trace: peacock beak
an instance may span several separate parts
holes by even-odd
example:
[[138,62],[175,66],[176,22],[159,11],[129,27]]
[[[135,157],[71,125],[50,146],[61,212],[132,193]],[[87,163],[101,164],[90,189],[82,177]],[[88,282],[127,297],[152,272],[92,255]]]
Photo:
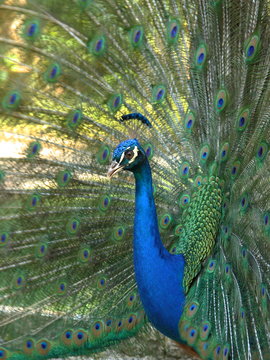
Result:
[[117,161],[112,161],[112,162],[109,169],[108,168],[107,176],[110,178],[117,173],[124,169],[124,165],[120,165]]

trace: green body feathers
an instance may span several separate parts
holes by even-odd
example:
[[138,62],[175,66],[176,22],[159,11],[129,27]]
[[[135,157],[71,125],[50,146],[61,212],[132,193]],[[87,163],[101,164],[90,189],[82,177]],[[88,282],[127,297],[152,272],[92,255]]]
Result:
[[212,176],[207,184],[200,184],[198,191],[194,192],[192,198],[187,195],[182,195],[180,199],[181,205],[184,209],[187,208],[182,218],[183,223],[185,224],[181,231],[181,235],[175,244],[172,245],[171,252],[175,254],[183,254],[186,262],[185,269],[185,273],[183,281],[186,292],[188,292],[188,289],[193,280],[200,271],[202,263],[210,254],[215,243],[221,219],[221,198],[222,193],[219,184],[219,179]]
[[[194,349],[202,359],[268,359],[270,351],[269,305],[270,221],[269,149],[270,143],[269,109],[270,39],[270,6],[268,0],[191,0],[187,1],[125,0],[60,1],[46,0],[0,0],[0,345],[0,359],[15,360],[61,358],[97,352],[136,334],[148,322],[137,289],[134,273],[132,244],[134,223],[134,179],[126,171],[110,181],[106,176],[113,150],[124,139],[136,137],[143,146],[152,170],[153,192],[157,210],[159,230],[163,243],[172,253],[183,254],[186,263],[183,284],[186,297],[183,314],[179,320],[179,339]],[[136,120],[125,122],[120,120],[124,114],[140,113],[151,122],[152,128]]]

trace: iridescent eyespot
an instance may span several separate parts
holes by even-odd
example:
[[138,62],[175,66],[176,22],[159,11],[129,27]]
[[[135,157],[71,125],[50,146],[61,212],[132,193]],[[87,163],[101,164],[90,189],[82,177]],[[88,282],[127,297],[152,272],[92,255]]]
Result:
[[210,153],[210,146],[207,144],[206,144],[201,147],[199,157],[200,157],[200,161],[202,164],[206,163]]
[[261,284],[261,296],[263,296],[263,298],[266,294],[266,290],[265,285]]
[[82,329],[80,329],[76,331],[73,334],[73,341],[77,346],[81,346],[82,345],[86,342],[88,338],[87,333]]
[[152,100],[151,98],[152,103],[156,103],[157,104],[163,102],[166,96],[166,89],[164,85],[157,85],[153,87],[152,92]]
[[33,41],[35,40],[39,37],[40,33],[40,21],[35,19],[31,20],[26,21],[23,27],[23,30],[22,37],[28,41]]
[[245,318],[245,311],[243,307],[241,307],[240,310],[239,315],[241,320],[244,320]]
[[103,165],[107,164],[110,158],[111,151],[109,146],[107,145],[102,145],[99,149],[96,157],[99,164]]
[[38,341],[36,345],[36,348],[39,354],[40,353],[42,355],[47,355],[51,348],[51,343],[48,341],[44,339],[39,341]]
[[88,50],[91,54],[96,56],[100,56],[104,54],[106,50],[106,40],[105,36],[95,36],[87,45]]
[[246,258],[247,254],[247,249],[244,247],[242,247],[241,252],[243,258]]
[[225,108],[227,106],[228,100],[228,94],[226,90],[224,89],[220,89],[222,90],[219,90],[216,96],[215,103],[215,108],[218,113],[222,112]]
[[184,122],[184,126],[187,131],[191,131],[194,126],[195,122],[195,114],[191,111],[186,114]]
[[187,334],[186,338],[189,345],[190,345],[194,344],[197,339],[198,335],[198,333],[197,329],[191,326],[187,330]]
[[125,323],[127,330],[130,330],[134,328],[136,324],[137,317],[136,314],[130,314],[125,321]]
[[78,255],[79,261],[82,263],[88,263],[92,258],[92,252],[90,248],[88,247],[84,247],[80,249]]
[[63,281],[58,283],[57,283],[56,287],[56,291],[58,295],[65,295],[67,291],[67,283]]
[[39,204],[41,198],[40,198],[39,194],[33,194],[27,199],[26,206],[27,210],[31,211],[36,210]]
[[245,130],[249,123],[250,117],[250,110],[248,108],[244,108],[246,109],[241,110],[237,117],[236,122],[236,129],[241,132]]
[[67,125],[70,129],[74,130],[81,124],[83,116],[82,111],[77,109],[78,110],[73,110],[68,113],[67,118]]
[[183,230],[183,225],[181,224],[179,224],[175,227],[174,234],[178,236],[182,234]]
[[44,75],[45,76],[45,80],[50,83],[53,83],[57,81],[62,73],[61,66],[59,64],[55,63],[54,63],[50,65],[49,66],[46,71]]
[[142,26],[135,26],[130,30],[129,35],[129,37],[131,45],[135,48],[137,48],[142,44],[144,35],[144,30]]
[[201,175],[198,175],[194,180],[194,186],[199,187],[203,184],[203,179]]
[[179,170],[180,176],[181,178],[186,179],[189,177],[190,166],[189,162],[186,161],[182,163]]
[[99,289],[104,289],[106,285],[106,278],[104,277],[102,277],[97,280],[97,285]]
[[196,314],[199,309],[199,303],[195,301],[191,302],[188,306],[187,304],[186,311],[186,316],[190,318],[192,318]]
[[79,219],[73,217],[69,219],[66,225],[66,230],[69,235],[74,235],[78,232],[80,224],[80,223]]
[[27,154],[26,154],[28,158],[33,158],[39,155],[41,148],[41,143],[37,141],[35,141],[30,143],[28,148],[27,150]]
[[113,239],[119,241],[123,239],[125,235],[125,227],[121,226],[118,226],[113,229]]
[[264,142],[261,142],[258,146],[256,150],[256,159],[260,161],[263,161],[265,158],[268,152],[269,148],[267,143],[263,141]]
[[228,359],[229,354],[230,350],[230,347],[227,343],[223,348],[222,352],[223,354],[223,360]]
[[179,204],[181,208],[185,208],[189,206],[190,202],[190,196],[188,194],[184,194],[180,197],[179,202]]
[[207,270],[207,271],[211,273],[214,272],[214,271],[216,267],[216,260],[212,259],[210,259],[208,263]]
[[3,349],[5,348],[0,347],[0,360],[4,360],[8,359],[8,354],[7,350]]
[[226,276],[230,276],[231,274],[231,265],[229,264],[225,264],[224,267],[224,272]]
[[4,98],[2,102],[2,105],[5,110],[15,110],[20,104],[22,97],[21,99],[21,94],[17,91],[10,91],[12,92],[8,92],[6,96]]
[[198,345],[200,354],[202,355],[200,356],[207,358],[208,354],[209,356],[209,351],[210,343],[205,341],[200,341]]
[[108,102],[108,106],[110,111],[113,113],[117,112],[121,107],[123,103],[123,96],[120,94],[113,94],[110,98]]
[[239,171],[241,163],[239,162],[241,161],[236,161],[232,164],[231,171],[231,178],[234,179],[238,176]]
[[170,251],[172,254],[175,254],[177,250],[176,246],[173,245]]
[[67,186],[72,178],[72,175],[70,171],[68,170],[61,170],[57,175],[57,183],[60,187],[64,187]]
[[264,230],[266,234],[266,235],[270,235],[270,213],[268,212],[267,212],[263,214],[263,222]]
[[62,342],[67,345],[70,345],[72,343],[73,331],[69,329],[67,330],[66,330],[62,333],[61,338]]
[[218,358],[220,357],[217,358],[217,355],[218,357],[221,353],[221,347],[219,344],[214,350],[214,359],[220,359]]
[[146,155],[149,161],[150,160],[152,159],[154,154],[153,145],[149,143],[148,143],[143,146]]
[[179,331],[181,335],[181,339],[182,338],[186,340],[188,336],[188,332],[190,329],[190,321],[185,319],[186,318],[181,318],[181,320],[179,322]]
[[26,347],[30,349],[31,348],[33,348],[33,341],[29,340],[26,342]]
[[239,210],[243,213],[245,213],[247,210],[249,206],[249,197],[247,193],[244,193],[241,197],[239,201]]
[[131,293],[133,294],[129,294],[127,298],[127,305],[130,307],[134,305],[136,301],[137,295],[136,293]]
[[207,321],[203,322],[200,328],[200,338],[203,340],[207,340],[209,336],[211,328],[211,324]]
[[16,274],[13,279],[12,286],[14,288],[17,290],[21,289],[22,288],[26,285],[26,279],[24,275],[24,274],[19,273],[21,274]]
[[106,322],[106,326],[111,326],[112,325],[112,321],[111,320],[107,320]]
[[207,50],[205,44],[200,44],[198,48],[195,55],[195,62],[198,69],[204,68],[203,67],[206,61],[207,55]]
[[167,214],[162,215],[160,219],[159,224],[162,230],[163,229],[168,229],[170,226],[172,222],[172,217],[171,215],[166,213]]
[[48,252],[48,246],[47,242],[44,242],[42,241],[37,244],[35,249],[35,253],[38,258],[44,258]]
[[173,19],[169,21],[167,25],[167,42],[170,44],[176,43],[178,39],[180,30],[180,23],[177,19]]
[[102,321],[96,321],[93,325],[91,331],[91,333],[94,338],[98,338],[102,336],[104,329],[104,325]]
[[[32,339],[27,339],[23,344],[23,349],[24,353],[29,354],[30,354],[34,351],[35,345],[34,340]],[[1,360],[1,356],[0,358]]]
[[116,323],[116,331],[119,332],[123,330],[124,326],[124,321],[120,320],[119,319]]
[[222,216],[224,217],[228,208],[229,204],[229,200],[228,198],[224,198],[223,200],[222,207]]
[[111,202],[111,197],[108,195],[104,195],[100,198],[99,203],[99,209],[103,212],[107,211],[109,209]]
[[246,62],[248,63],[252,63],[255,58],[256,58],[260,48],[260,39],[258,34],[253,34],[249,39],[246,46],[245,51]]
[[229,225],[225,224],[221,226],[222,231],[221,233],[222,239],[225,239],[226,240],[230,238],[231,232],[231,227]]
[[228,143],[224,143],[221,148],[220,153],[220,161],[223,162],[227,160],[229,153],[229,143],[227,142]]
[[0,247],[6,246],[8,242],[9,237],[9,233],[7,232],[1,232],[0,235]]

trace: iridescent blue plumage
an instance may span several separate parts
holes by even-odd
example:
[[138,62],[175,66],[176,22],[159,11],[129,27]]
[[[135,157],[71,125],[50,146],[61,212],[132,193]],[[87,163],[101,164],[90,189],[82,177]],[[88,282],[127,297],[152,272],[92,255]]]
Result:
[[[0,0],[0,341],[0,358],[7,360],[42,360],[90,355],[138,334],[142,328],[139,346],[147,352],[147,331],[151,326],[193,350],[204,360],[267,360],[270,352],[269,327],[270,202],[269,167],[270,131],[269,123],[270,25],[269,0],[192,0],[186,1],[116,0]],[[136,358],[131,343],[122,344]]]
[[[135,273],[140,296],[142,302],[146,313],[152,324],[160,331],[167,336],[175,340],[180,341],[178,329],[178,322],[182,314],[185,300],[183,284],[184,268],[185,261],[182,255],[173,255],[165,248],[160,238],[157,215],[154,200],[151,171],[149,163],[143,149],[136,139],[124,141],[118,145],[113,154],[113,160],[121,164],[126,163],[122,170],[127,170],[132,171],[135,177],[136,185],[134,231],[134,259]],[[126,160],[122,160],[122,154],[129,150],[133,150],[137,147],[140,152],[134,154],[135,159],[131,158],[130,163]]]

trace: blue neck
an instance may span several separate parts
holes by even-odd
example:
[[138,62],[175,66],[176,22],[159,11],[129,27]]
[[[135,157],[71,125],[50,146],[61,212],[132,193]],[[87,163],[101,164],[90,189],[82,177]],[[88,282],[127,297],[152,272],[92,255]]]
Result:
[[179,341],[178,326],[179,319],[182,314],[185,298],[182,282],[184,271],[184,259],[182,255],[173,255],[169,253],[163,245],[159,233],[158,224],[155,205],[153,196],[151,170],[147,160],[135,169],[134,173],[136,181],[136,204],[135,215],[134,238],[134,260],[136,279],[141,299],[146,313],[150,321],[160,332],[173,339]]

